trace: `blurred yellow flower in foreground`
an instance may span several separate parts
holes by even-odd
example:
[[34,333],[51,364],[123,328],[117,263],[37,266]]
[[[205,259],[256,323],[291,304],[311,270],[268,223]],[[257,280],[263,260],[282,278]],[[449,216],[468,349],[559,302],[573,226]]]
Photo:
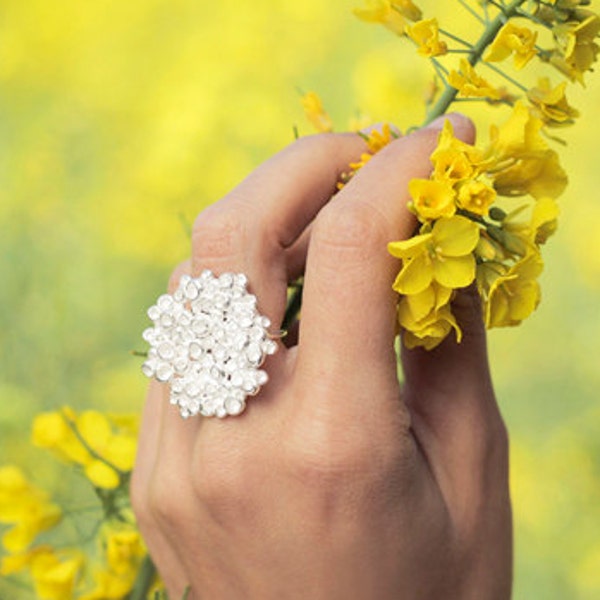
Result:
[[317,132],[331,132],[333,129],[333,124],[331,118],[325,110],[319,96],[314,92],[309,92],[302,96],[301,101],[306,117],[313,126]]
[[94,581],[94,588],[79,598],[81,600],[118,600],[125,597],[132,589],[143,558],[146,552],[140,533],[133,526],[111,524],[106,527],[103,534],[104,566],[95,570],[93,575]]
[[30,570],[38,597],[42,600],[71,600],[78,580],[83,562],[82,557],[79,552],[59,553],[50,550],[34,555],[30,566]]
[[83,555],[78,551],[56,551],[49,546],[39,546],[21,554],[5,557],[2,562],[2,568],[0,574],[7,575],[28,569],[33,581],[36,593],[36,597],[40,600],[72,600],[75,589],[82,572],[83,562]]
[[105,415],[97,411],[86,411],[77,416],[70,408],[65,408],[61,411],[41,414],[35,418],[33,426],[33,441],[35,445],[50,450],[65,461],[77,464],[83,468],[86,476],[96,487],[113,489],[119,486],[123,474],[131,470],[135,461],[136,441],[134,435],[126,431],[115,431],[115,427]]
[[[0,468],[0,523],[14,525],[11,529],[4,534],[2,541],[5,548],[12,553],[19,553],[24,551],[39,533],[51,528],[60,521],[62,514],[58,506],[50,502],[48,494],[30,483],[19,469],[13,466],[5,466]],[[3,562],[0,571],[5,568]]]

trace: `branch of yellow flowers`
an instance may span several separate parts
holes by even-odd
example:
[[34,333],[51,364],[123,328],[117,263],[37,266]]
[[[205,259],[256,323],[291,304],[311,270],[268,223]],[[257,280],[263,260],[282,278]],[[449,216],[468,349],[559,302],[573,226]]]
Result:
[[[446,113],[453,103],[484,102],[512,107],[512,115],[503,125],[491,125],[489,144],[483,148],[467,144],[455,138],[449,121],[445,125],[431,159],[433,170],[430,178],[409,182],[410,208],[420,225],[411,239],[388,244],[389,252],[401,260],[401,268],[393,287],[399,295],[398,318],[405,346],[433,349],[453,330],[459,343],[462,333],[450,306],[459,288],[476,285],[482,300],[483,317],[487,328],[518,325],[535,310],[540,299],[540,288],[537,279],[542,270],[541,247],[556,229],[558,210],[556,199],[566,188],[567,178],[556,153],[544,139],[565,143],[548,133],[547,128],[569,126],[579,114],[568,104],[565,93],[567,81],[554,87],[547,76],[539,79],[537,86],[529,88],[496,65],[511,57],[517,70],[523,69],[534,58],[551,64],[566,78],[583,84],[583,73],[590,70],[600,51],[596,39],[600,31],[600,16],[584,8],[590,0],[555,0],[550,2],[477,0],[482,15],[464,0],[457,1],[485,27],[474,45],[440,27],[436,18],[426,19],[411,0],[367,0],[368,8],[354,11],[362,20],[381,24],[396,34],[412,40],[421,56],[428,58],[437,75],[425,94],[426,117],[422,127]],[[369,148],[340,180],[339,189],[391,139],[389,124],[380,131],[362,135]],[[520,99],[502,87],[495,87],[483,78],[474,67],[481,65],[492,70],[524,96]],[[538,31],[521,24],[523,18],[552,31],[553,47],[546,50],[537,45]],[[449,70],[438,57],[449,54],[463,54],[459,69]],[[287,320],[300,303],[290,302]],[[320,115],[318,121],[313,114],[311,122],[332,122]],[[513,198],[526,197],[515,209]],[[324,112],[322,105],[312,102],[313,109]],[[450,48],[440,35],[460,48]],[[443,92],[438,97],[438,80],[443,84]],[[498,12],[491,19],[491,8]]]
[[[480,61],[485,51],[492,43],[500,31],[507,21],[518,13],[518,10],[526,0],[514,0],[510,5],[503,7],[499,13],[486,27],[480,38],[476,41],[471,50],[467,59],[472,68]],[[446,84],[446,88],[435,105],[428,112],[426,118],[422,126],[426,125],[447,112],[449,108],[456,98],[459,90]]]

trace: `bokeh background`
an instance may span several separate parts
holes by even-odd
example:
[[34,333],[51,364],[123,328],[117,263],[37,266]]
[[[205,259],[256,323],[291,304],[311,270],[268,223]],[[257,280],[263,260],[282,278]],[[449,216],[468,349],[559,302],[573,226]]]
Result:
[[[188,254],[188,230],[197,212],[229,190],[257,164],[293,139],[293,127],[309,134],[299,103],[299,90],[318,90],[340,130],[358,116],[394,121],[401,129],[423,121],[422,94],[431,76],[427,64],[410,47],[381,28],[357,22],[350,11],[359,0],[257,0],[253,2],[189,0],[57,0],[0,0],[0,463],[18,463],[47,485],[52,467],[30,443],[30,421],[36,413],[63,405],[135,413],[142,405],[145,384],[132,350],[144,348],[138,335],[147,324],[144,308],[162,291],[172,266]],[[570,96],[583,115],[578,127],[560,133],[569,143],[561,152],[572,183],[563,198],[560,230],[546,251],[547,267],[542,278],[544,300],[537,313],[522,328],[491,332],[491,356],[499,399],[511,432],[513,493],[516,528],[516,600],[600,599],[600,172],[598,168],[600,79],[590,75],[586,89],[576,87]],[[438,15],[450,31],[470,30],[475,24],[456,2],[421,2],[428,16]],[[0,599],[29,598],[29,594],[0,581]],[[502,119],[488,106],[474,113],[486,138],[485,120]]]

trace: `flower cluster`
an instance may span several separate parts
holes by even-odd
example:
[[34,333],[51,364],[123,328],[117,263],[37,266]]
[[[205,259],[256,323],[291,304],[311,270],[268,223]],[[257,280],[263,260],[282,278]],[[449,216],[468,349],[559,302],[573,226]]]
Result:
[[454,138],[449,120],[445,124],[436,149],[431,157],[433,170],[430,179],[413,179],[409,185],[410,207],[420,222],[419,232],[412,239],[389,243],[389,252],[402,260],[402,266],[393,287],[401,296],[398,309],[399,321],[404,330],[404,342],[409,347],[422,346],[430,350],[454,330],[459,341],[461,336],[460,329],[452,314],[451,303],[457,289],[476,283],[482,299],[485,320],[487,328],[517,325],[537,307],[541,293],[537,281],[543,265],[539,249],[555,229],[558,207],[555,200],[563,191],[567,182],[566,174],[560,166],[556,152],[548,147],[540,133],[542,122],[522,104],[516,104],[508,121],[499,127],[492,125],[489,144],[481,149]]
[[[518,325],[534,311],[542,298],[538,278],[543,268],[540,248],[557,228],[558,206],[556,200],[566,188],[567,178],[556,151],[548,143],[555,140],[549,129],[572,125],[580,114],[565,98],[569,82],[584,83],[584,75],[592,69],[599,51],[600,16],[589,8],[590,0],[531,0],[458,2],[478,24],[479,36],[470,41],[441,28],[437,18],[423,18],[423,11],[413,3],[396,0],[367,0],[367,6],[354,12],[363,21],[380,24],[416,45],[418,55],[428,58],[436,75],[428,96],[426,125],[460,102],[480,102],[507,107],[512,111],[502,124],[491,124],[487,146],[473,146],[457,139],[447,121],[431,159],[431,177],[409,182],[409,207],[420,223],[412,239],[390,242],[388,252],[401,260],[401,267],[392,288],[399,294],[398,319],[406,347],[434,348],[453,331],[458,342],[463,334],[452,310],[452,302],[459,290],[474,284],[479,291],[485,323],[488,328]],[[341,179],[339,188],[382,147],[396,137],[388,124],[379,132],[362,133],[369,148]],[[521,83],[508,69],[521,73],[536,62],[543,74],[532,87]],[[314,124],[318,120],[305,101],[307,114]]]
[[[44,448],[82,474],[91,485],[99,501],[94,531],[88,553],[78,538],[72,545],[65,546],[63,529],[79,526],[77,509],[66,508],[51,500],[49,494],[32,483],[19,468],[9,465],[0,468],[0,522],[11,526],[1,539],[5,553],[0,563],[0,575],[19,577],[32,583],[39,600],[116,600],[128,597],[134,588],[147,553],[133,516],[128,497],[128,483],[135,455],[138,418],[128,416],[108,416],[95,410],[78,413],[67,407],[58,411],[40,414],[34,419],[32,440],[34,445]],[[89,512],[85,511],[80,517],[89,522]],[[152,589],[149,598],[158,598]],[[52,540],[61,538],[58,544]]]

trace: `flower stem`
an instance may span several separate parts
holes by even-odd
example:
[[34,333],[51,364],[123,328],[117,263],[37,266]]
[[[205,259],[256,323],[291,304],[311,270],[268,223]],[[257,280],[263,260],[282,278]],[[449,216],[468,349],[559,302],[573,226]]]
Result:
[[[474,45],[467,59],[473,68],[482,58],[483,54],[487,48],[493,41],[500,30],[508,20],[517,14],[520,7],[527,0],[515,0],[505,7],[486,27],[481,36]],[[428,113],[423,126],[428,124],[445,113],[454,101],[458,93],[457,89],[448,85],[437,102]]]
[[156,575],[156,569],[149,555],[146,555],[140,567],[132,590],[126,600],[146,600],[148,593]]

